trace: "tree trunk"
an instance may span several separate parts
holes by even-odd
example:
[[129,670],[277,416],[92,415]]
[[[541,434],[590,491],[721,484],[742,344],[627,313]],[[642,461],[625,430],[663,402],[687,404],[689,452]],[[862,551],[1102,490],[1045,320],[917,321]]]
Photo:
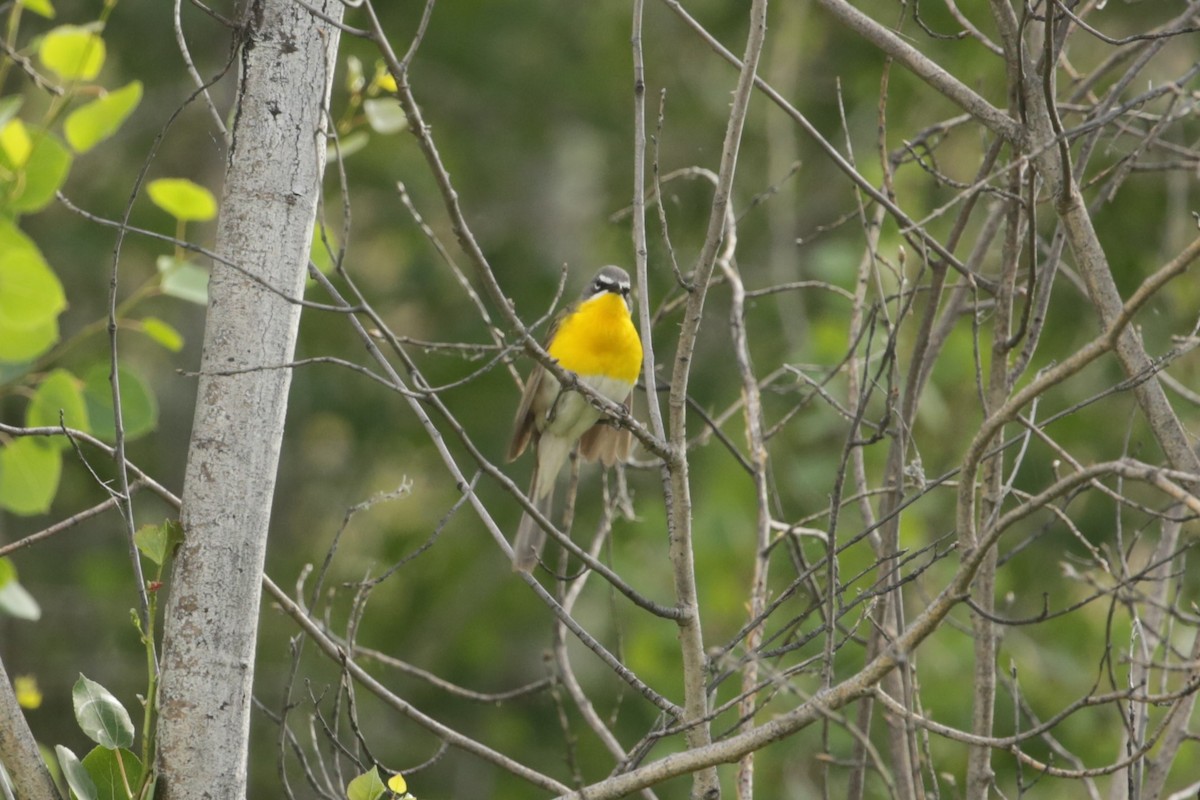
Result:
[[[176,558],[165,619],[159,703],[158,770],[168,800],[245,797],[252,680],[266,540],[290,382],[290,370],[276,368],[293,357],[301,306],[288,299],[302,295],[325,154],[325,114],[340,31],[292,0],[250,0],[242,6],[243,32],[240,85],[215,250],[237,267],[213,264],[196,410],[185,475],[181,518],[185,538]],[[342,6],[335,0],[310,3],[332,19],[340,19]]]

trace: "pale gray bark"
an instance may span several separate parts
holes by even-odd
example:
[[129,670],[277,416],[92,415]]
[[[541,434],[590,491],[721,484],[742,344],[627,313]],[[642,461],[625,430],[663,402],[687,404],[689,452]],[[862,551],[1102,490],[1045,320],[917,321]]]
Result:
[[[176,557],[164,632],[157,763],[167,799],[245,797],[252,680],[265,547],[290,381],[289,370],[274,368],[292,359],[301,308],[292,300],[302,293],[324,162],[325,139],[322,134],[339,30],[292,0],[252,0],[245,4],[239,91],[215,250],[237,268],[217,264],[213,267],[196,411],[185,476],[181,518],[186,538]],[[332,20],[340,19],[342,5],[335,0],[311,4]]]
[[0,762],[8,771],[16,797],[25,800],[60,800],[60,796],[22,712],[2,661],[0,661]]

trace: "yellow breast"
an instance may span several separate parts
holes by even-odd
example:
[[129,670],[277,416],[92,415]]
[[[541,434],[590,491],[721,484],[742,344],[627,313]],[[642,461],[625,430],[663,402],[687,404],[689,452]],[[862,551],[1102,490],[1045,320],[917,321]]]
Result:
[[562,320],[548,348],[549,354],[559,362],[563,368],[584,376],[605,376],[634,384],[640,371],[642,356],[641,343],[624,300],[616,294],[605,292],[582,303]]

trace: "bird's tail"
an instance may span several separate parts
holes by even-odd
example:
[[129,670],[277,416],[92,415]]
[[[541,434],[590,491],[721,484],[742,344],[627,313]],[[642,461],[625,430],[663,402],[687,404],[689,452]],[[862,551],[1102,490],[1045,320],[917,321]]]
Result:
[[[529,573],[536,565],[545,542],[546,532],[529,513],[525,512],[522,516],[513,545],[513,571]],[[551,512],[554,491],[555,473],[547,474],[535,464],[528,497],[541,514],[548,518]],[[548,486],[540,486],[539,481],[543,479],[548,482]]]

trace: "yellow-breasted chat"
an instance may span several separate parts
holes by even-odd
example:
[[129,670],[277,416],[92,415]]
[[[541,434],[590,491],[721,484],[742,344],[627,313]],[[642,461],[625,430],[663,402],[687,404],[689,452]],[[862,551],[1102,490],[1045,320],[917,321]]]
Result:
[[[642,345],[631,318],[630,279],[625,270],[615,266],[604,266],[585,288],[579,300],[564,310],[552,324],[544,348],[563,369],[576,374],[581,382],[609,400],[630,407],[632,390],[641,368]],[[577,442],[586,461],[600,460],[606,467],[628,457],[632,442],[630,431],[612,426],[580,393],[564,389],[556,377],[539,364],[533,368],[525,384],[508,451],[508,461],[517,458],[533,441],[535,461],[529,492],[530,500],[547,519],[551,510],[554,486],[560,469]],[[513,570],[529,572],[537,562],[547,534],[527,512],[522,517],[513,546]]]

